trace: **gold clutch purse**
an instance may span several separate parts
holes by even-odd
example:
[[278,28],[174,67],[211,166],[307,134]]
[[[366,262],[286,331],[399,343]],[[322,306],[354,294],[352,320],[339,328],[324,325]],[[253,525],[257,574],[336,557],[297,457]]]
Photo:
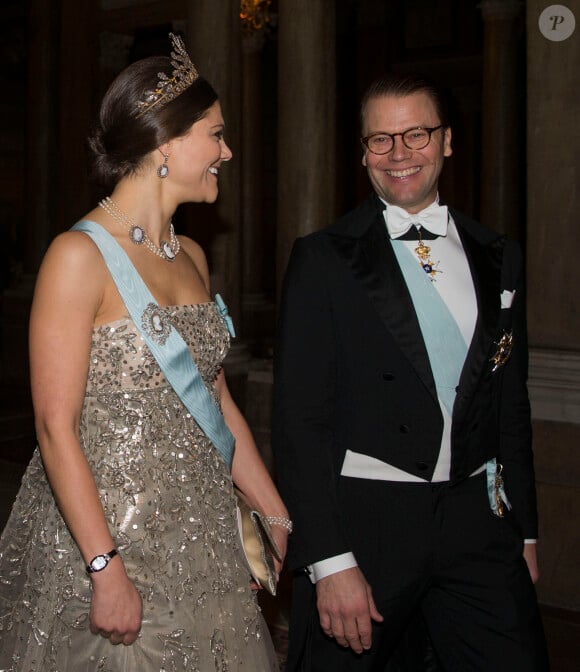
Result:
[[252,507],[242,492],[235,488],[235,493],[238,500],[238,524],[242,545],[252,578],[272,595],[276,595],[277,576],[274,559],[281,560],[281,554],[271,534],[270,527],[263,514]]

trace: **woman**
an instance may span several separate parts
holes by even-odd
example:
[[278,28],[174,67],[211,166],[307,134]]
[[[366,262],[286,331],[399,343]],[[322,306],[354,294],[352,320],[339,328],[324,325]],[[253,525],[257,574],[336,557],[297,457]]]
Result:
[[31,378],[39,449],[28,469],[0,546],[0,670],[31,672],[113,672],[277,670],[272,644],[259,610],[238,538],[232,478],[254,506],[273,518],[272,533],[284,556],[288,530],[287,512],[261,460],[248,427],[229,394],[221,365],[230,341],[224,318],[209,295],[209,273],[204,253],[194,241],[174,234],[171,218],[179,203],[216,201],[220,167],[233,156],[223,138],[224,124],[217,96],[208,82],[198,75],[179,38],[173,37],[172,58],[147,58],[126,68],[111,85],[102,103],[98,126],[91,141],[98,173],[115,184],[113,192],[84,218],[109,234],[123,250],[153,296],[158,310],[187,344],[202,377],[236,442],[231,470],[174,391],[145,342],[139,325],[127,316],[128,311],[98,247],[86,233],[74,229],[55,238],[40,268],[31,314],[30,335]]

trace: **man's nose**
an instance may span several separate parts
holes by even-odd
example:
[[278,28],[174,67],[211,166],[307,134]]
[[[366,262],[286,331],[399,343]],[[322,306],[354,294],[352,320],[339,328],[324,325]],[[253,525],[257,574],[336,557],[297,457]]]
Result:
[[393,138],[393,147],[391,151],[391,158],[394,160],[402,160],[408,157],[411,151],[405,145],[403,141],[402,136],[398,135]]

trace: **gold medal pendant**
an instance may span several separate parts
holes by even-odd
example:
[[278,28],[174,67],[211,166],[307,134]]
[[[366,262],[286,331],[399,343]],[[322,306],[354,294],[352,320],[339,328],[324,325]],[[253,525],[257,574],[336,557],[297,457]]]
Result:
[[419,231],[419,242],[417,246],[414,250],[424,271],[429,275],[432,282],[435,282],[435,275],[443,272],[436,268],[439,262],[434,262],[430,257],[431,248],[429,246],[425,245],[421,237],[421,233]]

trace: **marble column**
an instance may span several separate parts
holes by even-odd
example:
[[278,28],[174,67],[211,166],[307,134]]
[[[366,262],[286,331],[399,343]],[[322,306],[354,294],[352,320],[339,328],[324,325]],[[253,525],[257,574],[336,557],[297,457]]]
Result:
[[578,230],[578,214],[580,210],[580,186],[578,178],[578,157],[580,153],[580,89],[572,84],[578,80],[578,64],[580,60],[580,1],[565,3],[576,8],[576,30],[567,40],[550,41],[539,31],[538,18],[548,3],[538,0],[529,0],[528,5],[528,127],[528,231],[527,238],[530,341],[534,346],[580,351],[580,313],[577,289],[580,285],[580,267],[577,250]]
[[332,223],[336,214],[335,191],[336,129],[335,32],[335,4],[333,0],[280,0],[278,7],[279,70],[278,75],[278,195],[277,280],[279,289],[294,239]]
[[[219,195],[216,204],[207,209],[196,205],[192,210],[195,228],[190,233],[196,238],[196,228],[203,229],[212,235],[207,252],[212,278],[212,289],[222,294],[236,323],[240,317],[241,288],[240,175],[241,167],[240,144],[240,126],[241,92],[239,3],[235,0],[189,0],[186,24],[188,48],[192,58],[202,76],[212,84],[218,93],[226,126],[225,138],[233,153],[232,161],[222,166],[219,177]],[[208,232],[206,227],[211,227],[212,231]]]
[[534,422],[534,449],[540,523],[538,550],[541,567],[538,595],[541,602],[576,613],[580,612],[580,584],[576,578],[580,544],[577,521],[580,517],[580,304],[577,289],[580,285],[580,268],[577,251],[580,186],[578,178],[578,157],[580,153],[580,91],[576,85],[580,60],[580,0],[568,0],[558,7],[543,14],[553,3],[547,0],[528,0],[526,4],[527,32],[527,265],[529,339],[531,343],[529,388]]
[[218,94],[226,127],[225,138],[233,153],[233,159],[221,168],[219,178],[219,195],[216,204],[209,206],[193,205],[190,209],[191,236],[204,244],[210,269],[212,292],[219,292],[227,304],[237,330],[237,338],[233,341],[226,363],[229,384],[235,399],[243,409],[245,402],[245,385],[249,355],[241,328],[242,245],[241,232],[241,69],[240,65],[241,33],[238,0],[188,0],[186,24],[188,50],[199,71],[214,87]]
[[28,144],[26,180],[26,195],[25,272],[34,274],[53,235],[55,198],[57,177],[54,162],[58,125],[56,99],[58,88],[58,43],[56,36],[60,18],[58,7],[40,0],[31,0],[29,14],[29,98],[27,126]]
[[272,330],[273,306],[272,302],[268,301],[264,289],[264,257],[274,251],[265,249],[264,241],[265,237],[263,213],[263,178],[262,173],[264,140],[263,135],[261,69],[262,48],[265,40],[265,30],[257,31],[246,30],[242,37],[242,89],[241,150],[241,191],[242,287],[242,325],[244,337],[255,343],[269,339]]
[[28,22],[28,98],[26,128],[27,144],[24,179],[25,183],[24,228],[22,234],[24,258],[22,272],[14,285],[4,291],[1,298],[2,312],[0,339],[0,384],[10,386],[16,399],[22,389],[28,394],[29,382],[28,359],[28,319],[37,270],[48,245],[55,233],[55,212],[57,204],[58,166],[55,160],[58,129],[58,89],[59,47],[57,37],[60,19],[60,8],[53,3],[47,3],[42,0],[30,0]]
[[483,0],[479,3],[484,23],[482,136],[481,203],[480,219],[483,223],[498,231],[519,239],[521,234],[522,214],[522,203],[521,189],[523,185],[521,178],[525,156],[523,150],[523,128],[525,123],[518,105],[524,90],[518,77],[518,47],[521,24],[518,20],[522,5],[521,0]]
[[61,0],[60,53],[60,122],[57,161],[53,168],[58,174],[58,194],[56,228],[58,232],[67,229],[79,218],[94,206],[92,187],[88,178],[89,155],[87,140],[98,104],[96,87],[97,77],[97,45],[98,33],[95,29],[98,17],[98,0]]

